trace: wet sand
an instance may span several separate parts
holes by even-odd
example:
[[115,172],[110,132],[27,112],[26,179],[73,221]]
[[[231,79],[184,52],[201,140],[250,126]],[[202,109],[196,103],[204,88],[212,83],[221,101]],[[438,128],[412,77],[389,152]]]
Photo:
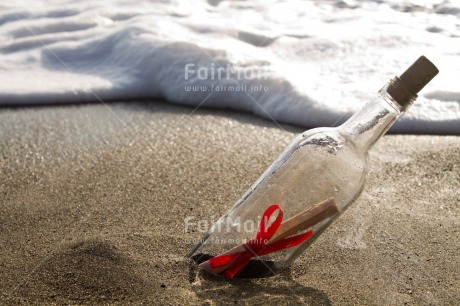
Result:
[[200,109],[190,114],[194,109],[155,102],[151,103],[116,103],[106,106],[98,104],[60,107],[37,107],[0,110],[0,287],[2,304],[118,304],[133,303],[182,305],[187,304],[288,304],[333,305],[432,304],[455,305],[460,299],[459,265],[460,185],[460,137],[397,135],[384,136],[370,154],[370,171],[363,195],[284,273],[267,279],[245,280],[228,280],[203,274],[185,256],[192,246],[191,240],[202,238],[198,230],[184,231],[184,218],[215,220],[228,209],[277,156],[300,128],[277,124],[242,113]]

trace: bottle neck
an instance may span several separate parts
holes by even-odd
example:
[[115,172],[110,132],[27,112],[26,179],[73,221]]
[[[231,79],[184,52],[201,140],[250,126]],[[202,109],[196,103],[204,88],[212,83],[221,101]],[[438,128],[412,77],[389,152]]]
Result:
[[[363,152],[365,152],[371,148],[380,137],[384,135],[397,119],[402,114],[407,110],[408,105],[402,106],[396,102],[388,92],[388,87],[391,86],[391,81],[381,89],[377,97],[365,105],[359,112],[354,115],[339,127],[341,133],[349,139]],[[414,97],[411,102],[416,99]]]

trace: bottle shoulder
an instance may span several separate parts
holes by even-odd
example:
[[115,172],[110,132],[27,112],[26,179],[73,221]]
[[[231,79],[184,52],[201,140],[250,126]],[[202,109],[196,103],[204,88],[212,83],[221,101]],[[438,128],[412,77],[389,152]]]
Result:
[[331,155],[341,154],[345,151],[354,155],[366,162],[368,156],[367,151],[363,151],[354,143],[353,139],[349,137],[338,128],[324,127],[326,128],[317,128],[306,131],[297,135],[293,141],[294,147],[300,148],[304,146],[321,147]]

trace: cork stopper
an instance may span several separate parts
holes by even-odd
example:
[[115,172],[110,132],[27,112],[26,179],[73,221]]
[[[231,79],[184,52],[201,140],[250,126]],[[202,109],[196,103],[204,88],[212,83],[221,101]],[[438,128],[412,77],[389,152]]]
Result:
[[425,85],[426,85],[437,75],[439,71],[435,65],[424,56],[420,56],[400,77],[401,81],[407,86],[408,90],[415,94],[421,91]]
[[405,109],[409,106],[417,96],[417,93],[421,91],[438,73],[439,71],[435,65],[424,56],[420,56],[400,77],[396,77],[391,80],[389,85],[387,91],[393,98],[393,99]]

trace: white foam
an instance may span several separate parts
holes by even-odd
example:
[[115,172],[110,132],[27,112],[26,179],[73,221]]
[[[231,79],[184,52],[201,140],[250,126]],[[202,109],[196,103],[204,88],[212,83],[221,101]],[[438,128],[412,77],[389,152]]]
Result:
[[[421,93],[417,102],[392,130],[398,132],[460,134],[460,89],[458,79],[460,72],[460,7],[459,2],[370,0],[366,1],[244,1],[122,1],[38,1],[29,0],[2,4],[0,19],[0,105],[10,105],[119,100],[145,98],[163,98],[174,103],[243,110],[267,118],[308,127],[337,125],[357,110],[368,100],[394,75],[399,74],[423,53],[438,66],[441,72]],[[210,72],[225,68],[234,72],[230,81],[224,77],[211,79]],[[187,91],[188,86],[205,86],[207,91]],[[222,86],[239,86],[240,91],[223,91]],[[185,68],[188,63],[195,70],[185,78]],[[196,71],[209,72],[205,80]],[[256,75],[260,78],[245,78],[243,73]],[[251,92],[251,86],[260,90]]]

